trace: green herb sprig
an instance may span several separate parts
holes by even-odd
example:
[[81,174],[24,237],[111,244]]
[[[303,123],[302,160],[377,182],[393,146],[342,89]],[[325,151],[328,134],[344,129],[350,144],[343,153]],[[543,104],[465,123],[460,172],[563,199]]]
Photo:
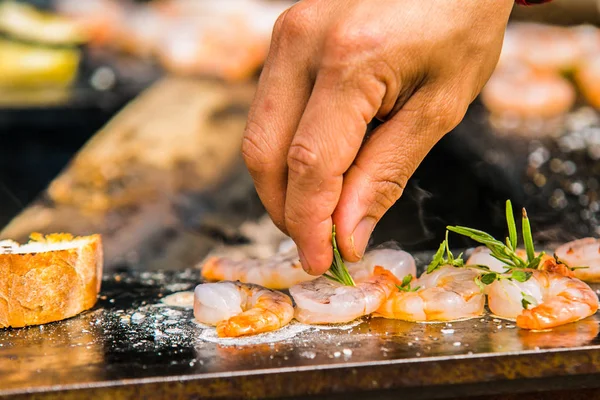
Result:
[[396,285],[399,291],[408,292],[414,292],[418,291],[419,288],[420,290],[420,286],[413,288],[412,288],[410,284],[413,280],[413,276],[412,275],[408,275],[403,278],[403,279],[400,285]]
[[[456,258],[449,249],[448,240],[448,231],[446,231],[446,235],[445,240],[441,243],[439,248],[427,268],[427,274],[431,273],[440,267],[444,265],[451,265],[457,267],[464,267],[464,261],[462,258],[462,252]],[[444,253],[446,254],[446,258],[444,258]]]
[[[447,226],[448,230],[470,238],[484,245],[490,249],[491,256],[505,264],[506,271],[509,275],[492,272],[486,272],[475,279],[476,284],[482,289],[496,280],[504,279],[525,282],[531,278],[532,273],[522,269],[538,269],[540,266],[540,262],[545,253],[541,252],[538,256],[535,256],[535,252],[530,224],[525,207],[522,211],[522,231],[523,241],[526,251],[527,259],[522,258],[515,253],[518,246],[518,239],[516,223],[511,202],[507,199],[505,212],[507,221],[508,235],[504,243],[494,238],[485,232],[470,228],[459,226]],[[489,271],[489,268],[482,266],[475,266],[475,268]],[[530,300],[529,298],[523,302]]]
[[540,265],[540,261],[545,253],[543,251],[536,257],[529,220],[525,208],[522,212],[522,234],[527,256],[526,260],[520,257],[516,253],[518,242],[516,224],[513,213],[513,209],[510,200],[506,200],[506,216],[509,236],[506,239],[504,243],[494,238],[486,232],[470,228],[459,226],[448,226],[447,229],[453,232],[470,238],[475,241],[484,245],[490,249],[492,256],[505,264],[508,271],[516,268],[525,269],[538,269]]
[[341,256],[337,246],[336,237],[335,225],[333,225],[332,232],[333,257],[333,261],[327,273],[324,274],[325,277],[331,280],[347,286],[355,286],[355,283],[352,278]]
[[[511,281],[525,282],[531,278],[532,272],[528,271],[518,270],[512,270],[511,275],[506,275],[500,274],[496,272],[487,272],[475,278],[475,282],[483,292],[485,286],[490,284],[497,280],[501,280],[503,279]],[[490,271],[488,267],[482,266],[473,266],[469,265],[468,267],[471,268],[483,270]]]

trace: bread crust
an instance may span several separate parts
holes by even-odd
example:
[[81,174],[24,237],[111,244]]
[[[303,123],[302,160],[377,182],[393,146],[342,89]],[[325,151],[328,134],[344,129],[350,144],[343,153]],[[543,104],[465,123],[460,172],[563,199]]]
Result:
[[43,243],[55,243],[76,240],[81,244],[70,249],[18,254],[14,253],[0,253],[0,328],[15,327],[44,324],[72,317],[94,306],[101,287],[103,260],[102,241],[100,235],[95,235],[75,238],[67,234],[56,234],[45,236],[32,234],[32,241]]

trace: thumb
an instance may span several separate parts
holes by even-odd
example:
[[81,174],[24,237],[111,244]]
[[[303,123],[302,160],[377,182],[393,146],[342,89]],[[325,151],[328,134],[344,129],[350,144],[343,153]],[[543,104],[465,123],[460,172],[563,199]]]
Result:
[[333,215],[333,221],[336,227],[340,251],[346,260],[354,262],[362,258],[372,232],[375,226],[385,213],[401,196],[408,180],[433,146],[462,120],[469,104],[457,101],[457,95],[441,95],[439,91],[423,87],[411,97],[401,109],[389,120],[376,129],[361,149],[353,164],[345,175],[340,199]]

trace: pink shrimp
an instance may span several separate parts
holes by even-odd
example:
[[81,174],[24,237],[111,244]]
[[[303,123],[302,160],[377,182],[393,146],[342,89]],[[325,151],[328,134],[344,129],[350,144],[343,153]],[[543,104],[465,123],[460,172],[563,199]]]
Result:
[[583,319],[594,314],[598,308],[598,298],[593,290],[586,284],[578,279],[570,277],[554,272],[535,270],[528,270],[532,274],[530,278],[524,282],[507,279],[495,280],[488,288],[488,305],[492,313],[498,316],[511,319],[516,319],[517,326],[524,329],[539,330],[547,329]]

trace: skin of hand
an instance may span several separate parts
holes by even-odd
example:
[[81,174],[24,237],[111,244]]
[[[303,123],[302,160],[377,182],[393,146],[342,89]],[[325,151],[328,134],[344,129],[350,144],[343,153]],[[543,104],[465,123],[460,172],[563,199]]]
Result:
[[[302,0],[281,14],[275,25],[270,49],[250,112],[241,150],[260,198],[274,222],[296,242],[304,270],[315,275],[325,273],[332,261],[331,230],[335,222],[339,249],[346,260],[357,261],[362,257],[376,223],[401,195],[408,180],[430,149],[462,120],[468,107],[490,77],[498,60],[513,0]],[[386,121],[366,138],[367,124],[375,118]]]

